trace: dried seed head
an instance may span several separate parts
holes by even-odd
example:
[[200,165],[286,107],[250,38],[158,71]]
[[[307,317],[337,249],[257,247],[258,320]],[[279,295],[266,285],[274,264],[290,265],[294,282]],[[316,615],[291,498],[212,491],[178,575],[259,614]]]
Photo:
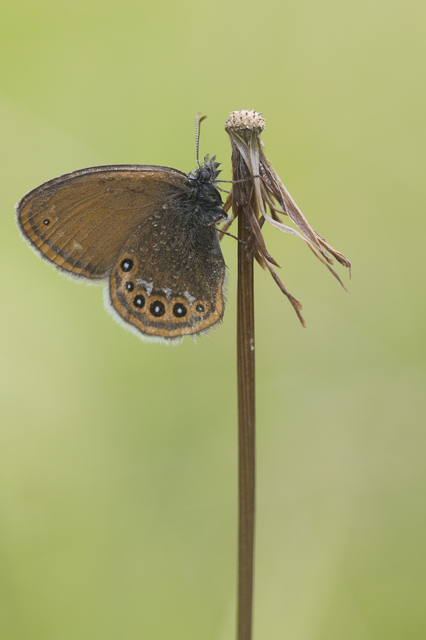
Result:
[[[332,266],[335,260],[350,270],[351,265],[349,260],[325,241],[310,225],[285,187],[274,168],[266,156],[260,135],[265,127],[265,122],[261,115],[253,110],[244,110],[231,113],[225,125],[226,130],[231,140],[232,154],[233,187],[231,195],[233,215],[223,227],[224,232],[238,214],[244,215],[246,228],[250,229],[250,236],[247,248],[253,250],[254,256],[262,267],[269,270],[273,278],[283,292],[289,299],[301,322],[305,326],[301,313],[302,305],[286,289],[276,273],[274,266],[279,266],[266,249],[262,228],[265,222],[285,233],[301,238],[308,246],[314,254],[329,270],[345,289],[347,289]],[[282,223],[281,216],[287,216],[294,224],[297,230]]]
[[265,129],[265,120],[262,118],[261,113],[258,113],[253,110],[232,111],[225,124],[225,130],[229,132],[229,130],[236,130],[247,129],[260,132]]

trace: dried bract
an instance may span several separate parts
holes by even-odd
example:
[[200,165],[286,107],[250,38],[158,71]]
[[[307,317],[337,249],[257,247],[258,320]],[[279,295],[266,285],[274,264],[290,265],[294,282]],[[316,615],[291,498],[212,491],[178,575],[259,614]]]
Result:
[[[275,271],[274,266],[279,266],[272,256],[267,251],[262,232],[262,228],[265,221],[283,232],[299,237],[307,244],[314,254],[330,271],[337,279],[343,288],[347,289],[331,265],[336,261],[350,269],[351,265],[348,259],[341,253],[337,251],[321,238],[310,225],[292,198],[265,154],[264,145],[260,136],[265,127],[265,122],[261,115],[253,110],[244,110],[231,113],[224,126],[231,140],[233,181],[232,191],[228,203],[232,204],[233,214],[222,228],[223,232],[227,230],[237,214],[239,207],[243,207],[247,223],[250,229],[250,238],[247,249],[253,251],[257,261],[264,269],[268,269],[277,284],[292,304],[303,326],[305,322],[301,314],[302,304],[288,292]],[[281,216],[288,216],[298,230],[284,224],[281,220]]]

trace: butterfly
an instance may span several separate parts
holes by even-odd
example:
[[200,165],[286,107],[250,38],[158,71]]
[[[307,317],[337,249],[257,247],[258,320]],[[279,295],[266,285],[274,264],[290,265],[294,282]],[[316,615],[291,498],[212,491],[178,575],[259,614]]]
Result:
[[115,318],[144,339],[168,342],[202,332],[221,321],[224,311],[225,265],[216,224],[227,218],[216,182],[219,172],[215,157],[205,156],[204,162],[188,174],[170,167],[146,165],[125,165],[92,167],[72,172],[44,183],[25,195],[16,205],[17,222],[23,237],[37,253],[61,271],[83,280],[108,282],[107,303]]

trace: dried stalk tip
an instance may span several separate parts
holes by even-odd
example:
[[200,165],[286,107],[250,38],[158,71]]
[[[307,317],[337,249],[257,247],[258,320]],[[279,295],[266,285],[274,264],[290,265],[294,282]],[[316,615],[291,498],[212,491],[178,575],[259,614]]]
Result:
[[[335,260],[350,270],[352,264],[345,256],[330,245],[312,228],[282,182],[274,168],[266,156],[260,135],[265,127],[265,120],[254,110],[243,110],[231,113],[225,125],[226,130],[231,140],[233,183],[231,195],[227,202],[232,202],[233,214],[221,229],[225,232],[237,215],[240,208],[244,211],[246,224],[250,231],[248,249],[253,251],[254,256],[262,268],[269,270],[272,277],[289,300],[304,327],[305,322],[301,314],[302,304],[288,292],[278,276],[272,265],[279,266],[272,256],[267,251],[262,231],[265,222],[285,233],[301,238],[308,246],[314,254],[329,270],[346,291],[347,289],[331,265],[335,264]],[[281,216],[288,216],[298,230],[284,224],[281,220]]]
[[265,120],[262,118],[261,113],[258,113],[253,110],[232,111],[225,124],[225,130],[228,131],[231,129],[237,130],[246,129],[260,132],[265,129]]

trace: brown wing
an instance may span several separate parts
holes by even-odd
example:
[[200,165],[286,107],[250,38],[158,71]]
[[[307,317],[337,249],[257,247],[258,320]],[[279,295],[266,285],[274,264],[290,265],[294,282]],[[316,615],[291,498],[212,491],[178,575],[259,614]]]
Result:
[[18,223],[24,237],[47,259],[59,268],[76,275],[91,279],[102,279],[109,273],[123,245],[147,213],[184,188],[186,175],[178,170],[167,167],[143,165],[120,165],[93,167],[64,175],[41,185],[24,196],[15,206]]
[[191,231],[185,228],[180,217],[173,212],[173,201],[164,209],[153,209],[138,227],[121,250],[110,276],[110,302],[114,311],[124,320],[147,337],[168,340],[204,331],[222,319],[224,308],[225,265],[216,228],[211,226],[201,225]]

